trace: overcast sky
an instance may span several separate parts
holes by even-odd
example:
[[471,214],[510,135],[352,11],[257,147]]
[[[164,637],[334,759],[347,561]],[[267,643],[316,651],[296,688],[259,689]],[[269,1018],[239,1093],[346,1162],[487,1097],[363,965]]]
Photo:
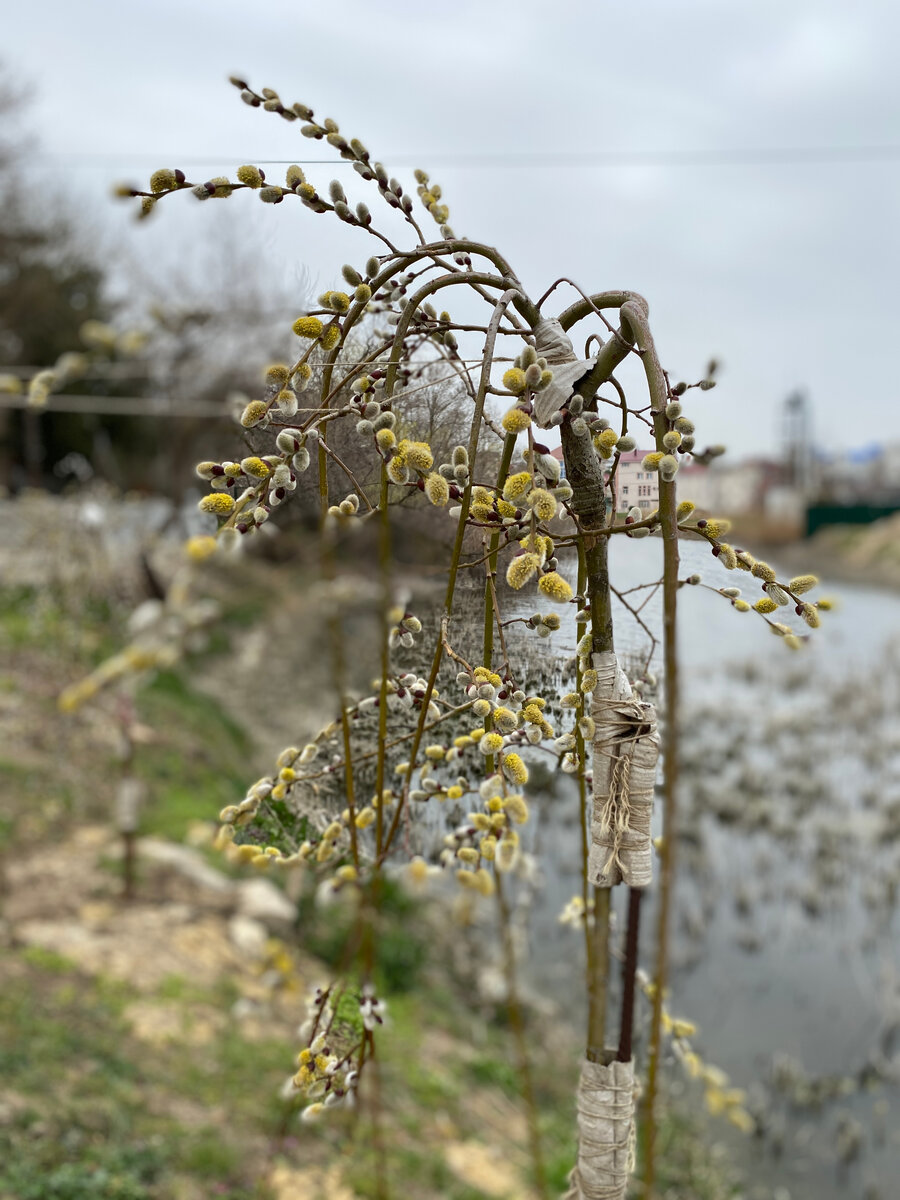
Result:
[[[449,6],[394,0],[307,4],[288,2],[46,0],[7,11],[1,55],[34,96],[30,121],[49,160],[98,227],[150,264],[192,263],[195,246],[214,233],[225,240],[244,227],[263,260],[262,273],[300,285],[306,267],[318,287],[334,286],[341,262],[363,263],[375,244],[362,234],[289,202],[273,208],[243,192],[225,205],[197,204],[190,195],[170,198],[150,222],[135,226],[109,197],[115,181],[144,181],[157,165],[181,166],[195,180],[233,171],[241,162],[326,156],[322,143],[303,140],[294,124],[244,106],[224,78],[233,71],[332,117],[387,164],[415,161],[442,184],[455,231],[498,245],[533,296],[562,274],[588,289],[633,288],[647,296],[661,357],[675,378],[698,378],[711,354],[723,362],[719,387],[690,403],[701,443],[724,441],[735,456],[778,449],[782,400],[800,386],[811,396],[817,442],[827,448],[900,438],[900,390],[897,383],[900,160],[900,7],[891,1],[631,0],[629,4],[457,1]],[[347,167],[306,169],[321,188]],[[409,165],[393,171],[412,184]],[[560,288],[560,308],[574,296]]]

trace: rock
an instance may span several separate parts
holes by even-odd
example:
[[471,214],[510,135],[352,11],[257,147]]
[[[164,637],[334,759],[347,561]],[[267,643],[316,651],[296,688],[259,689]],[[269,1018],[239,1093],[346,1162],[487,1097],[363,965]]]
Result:
[[244,880],[237,884],[238,901],[237,908],[239,913],[262,923],[270,932],[287,934],[293,927],[296,920],[296,907],[273,883],[264,879]]
[[173,1044],[209,1045],[218,1037],[224,1028],[226,1019],[224,1014],[208,1005],[187,1007],[177,1002],[161,1002],[154,999],[134,1001],[124,1009],[123,1015],[135,1036],[142,1040],[155,1045]]
[[241,996],[232,1006],[231,1011],[231,1015],[234,1020],[241,1022],[255,1018],[265,1011],[262,1006],[249,997]]
[[224,975],[241,970],[243,961],[228,937],[221,919],[214,917],[193,917],[187,905],[124,906],[106,925],[87,927],[77,919],[23,921],[15,927],[16,942],[62,955],[90,974],[101,974],[127,983],[136,992],[154,991],[171,976],[189,979],[198,986],[212,986]]
[[235,888],[233,881],[209,864],[198,851],[186,845],[164,841],[149,837],[139,839],[137,850],[138,859],[148,860],[169,867],[199,887],[222,894],[232,893]]
[[267,1180],[268,1186],[276,1200],[353,1200],[355,1194],[342,1182],[340,1167],[322,1168],[305,1165],[301,1169],[282,1164],[272,1168]]
[[254,918],[237,912],[228,922],[228,932],[231,942],[243,958],[260,959],[264,956],[268,935],[266,926]]
[[117,909],[115,905],[108,901],[90,901],[81,905],[78,911],[78,917],[85,926],[92,927],[100,927],[107,924],[115,917]]
[[480,1142],[470,1141],[450,1143],[444,1147],[444,1156],[450,1169],[465,1183],[488,1196],[507,1199],[516,1196],[522,1197],[521,1178],[503,1155]]

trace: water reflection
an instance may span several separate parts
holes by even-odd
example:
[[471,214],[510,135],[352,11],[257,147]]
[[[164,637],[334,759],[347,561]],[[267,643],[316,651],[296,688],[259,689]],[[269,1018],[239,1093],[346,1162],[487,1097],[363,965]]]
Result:
[[[897,597],[874,589],[841,586],[841,604],[800,652],[791,654],[754,613],[739,614],[720,596],[695,588],[680,591],[680,650],[684,668],[685,733],[672,1009],[700,1025],[697,1049],[750,1091],[764,1134],[762,1147],[716,1122],[711,1132],[728,1143],[746,1178],[767,1197],[776,1183],[797,1197],[857,1195],[893,1197],[900,1168],[900,1143],[889,1131],[898,1070],[894,1035],[900,1028],[900,978],[896,910],[900,868],[900,654]],[[533,837],[546,876],[532,921],[532,981],[572,1013],[573,980],[582,969],[580,937],[562,941],[557,915],[580,886],[577,795],[571,779],[547,775]],[[621,589],[653,579],[659,571],[660,543],[652,539],[612,547],[612,573]],[[755,599],[757,582],[725,571],[699,542],[681,544],[685,575],[697,570],[716,587],[744,584]],[[620,653],[644,655],[647,637],[617,604],[616,640]],[[549,651],[563,661],[575,647],[574,626],[556,634]],[[651,628],[660,628],[661,596],[656,594],[641,613]],[[650,964],[653,896],[644,926],[644,959]]]

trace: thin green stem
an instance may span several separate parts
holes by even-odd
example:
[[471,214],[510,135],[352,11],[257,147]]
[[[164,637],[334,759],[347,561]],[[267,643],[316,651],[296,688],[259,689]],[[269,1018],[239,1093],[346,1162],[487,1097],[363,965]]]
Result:
[[377,806],[376,813],[376,848],[375,873],[377,871],[383,846],[384,824],[384,797],[387,737],[389,652],[392,562],[391,535],[388,505],[389,487],[386,466],[382,463],[379,515],[378,558],[382,590],[381,617],[381,675],[379,693],[378,745],[375,794]]
[[[379,859],[383,861],[390,849],[409,797],[410,786],[427,720],[429,705],[433,694],[443,655],[443,640],[451,615],[473,486],[471,475],[463,493],[451,561],[443,613],[441,620],[441,634],[438,638],[414,736],[403,792],[394,812]],[[518,293],[517,289],[509,288],[497,300],[486,338],[482,369],[475,403],[468,448],[468,462],[474,465],[489,381],[496,330],[508,305]]]
[[[454,272],[430,280],[412,295],[405,306],[398,322],[385,379],[385,396],[390,397],[393,392],[406,335],[413,318],[420,305],[430,296],[447,287],[464,285],[475,282],[501,288],[508,288],[510,281],[488,273],[468,273],[464,275]],[[496,329],[489,326],[488,338],[493,342],[496,336]],[[485,357],[485,362],[492,363],[493,353]],[[510,293],[513,297],[518,294],[517,289],[511,289]]]
[[[593,653],[613,651],[613,624],[608,569],[608,540],[593,533],[605,522],[606,510],[604,482],[601,468],[589,437],[573,434],[571,421],[565,420],[561,431],[567,478],[574,491],[570,504],[582,529],[579,550],[584,582],[583,588],[590,604]],[[593,887],[594,918],[590,933],[590,949],[588,955],[588,1020],[586,1055],[593,1061],[601,1061],[605,1045],[609,958],[610,888]]]
[[[581,859],[582,897],[584,913],[584,928],[586,975],[585,979],[587,996],[591,996],[593,973],[593,944],[590,915],[590,885],[588,872],[589,866],[590,838],[587,808],[588,800],[585,774],[586,766],[586,750],[582,734],[576,724],[576,747],[581,767],[578,778],[581,846]],[[577,592],[581,597],[586,594],[587,570],[583,544],[580,540],[577,545],[578,563]],[[579,695],[584,695],[581,691],[582,670],[580,657],[576,662],[576,688]],[[586,620],[579,620],[576,625],[576,635],[578,644],[586,633]],[[588,1031],[591,1027],[591,1015],[589,1011]]]
[[515,1041],[529,1133],[529,1146],[538,1195],[544,1200],[547,1196],[547,1183],[542,1148],[538,1110],[534,1090],[526,1031],[522,1008],[518,993],[515,948],[512,933],[509,909],[504,895],[502,875],[495,871],[496,892],[499,922],[502,937],[507,994],[507,1010]]
[[[494,615],[494,600],[491,588],[486,585],[484,612],[484,634],[483,641],[484,651],[483,666],[492,669]],[[506,481],[517,438],[516,434],[507,434],[503,447],[496,486],[500,494]],[[491,536],[488,549],[486,573],[488,581],[492,580],[496,573],[501,531],[497,529]]]
[[[652,1011],[647,1086],[644,1099],[644,1199],[649,1200],[654,1196],[657,1140],[656,1106],[661,1060],[662,1011],[668,976],[671,909],[674,879],[677,808],[678,751],[678,706],[677,603],[679,556],[676,483],[661,477],[659,487],[659,512],[663,543],[663,630],[665,695],[663,751],[663,840],[661,854],[660,895],[656,929],[657,962]],[[629,302],[622,307],[622,321],[631,328],[645,369],[658,451],[665,451],[663,438],[668,429],[665,410],[668,395],[664,375],[658,360],[647,320],[646,309]]]

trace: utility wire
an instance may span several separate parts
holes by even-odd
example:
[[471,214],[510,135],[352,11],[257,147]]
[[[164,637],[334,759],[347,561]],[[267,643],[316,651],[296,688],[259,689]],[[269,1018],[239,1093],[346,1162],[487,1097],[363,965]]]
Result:
[[72,413],[140,417],[166,417],[213,419],[234,419],[229,406],[208,402],[184,401],[168,397],[114,397],[91,395],[72,395],[54,392],[48,399],[47,404],[38,408],[31,406],[26,396],[0,394],[0,411],[20,409],[39,415],[52,415],[56,413]]
[[[406,153],[385,157],[385,162],[401,166],[436,165],[480,170],[529,168],[538,165],[569,169],[590,167],[621,168],[640,166],[705,167],[742,166],[783,166],[863,164],[900,161],[900,144],[869,145],[722,148],[665,150],[620,150],[581,152],[436,152],[413,155]],[[226,161],[246,162],[264,166],[303,165],[353,166],[349,161],[338,159],[265,159],[228,153],[220,156],[141,152],[115,153],[42,152],[34,157],[39,161],[66,163],[67,167],[98,168],[113,164],[179,162],[195,165],[220,165]]]

